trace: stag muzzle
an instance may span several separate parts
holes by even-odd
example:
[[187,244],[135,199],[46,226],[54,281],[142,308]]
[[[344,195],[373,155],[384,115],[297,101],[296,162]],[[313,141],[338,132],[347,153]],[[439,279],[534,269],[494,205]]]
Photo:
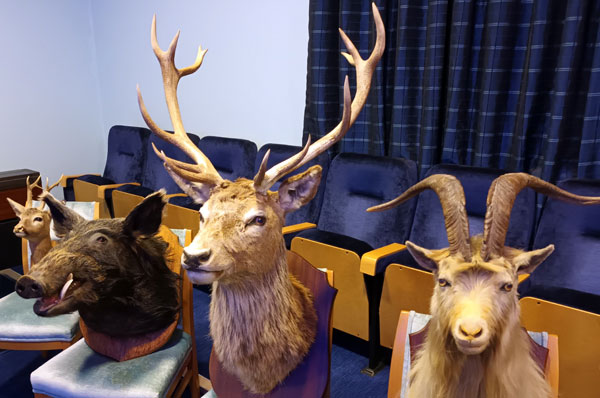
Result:
[[43,296],[44,290],[42,284],[31,277],[26,275],[19,278],[16,283],[15,290],[21,297],[26,298],[39,298]]
[[193,250],[189,248],[185,248],[182,254],[182,265],[186,270],[193,269],[200,267],[206,263],[210,258],[211,254],[211,250],[209,249]]

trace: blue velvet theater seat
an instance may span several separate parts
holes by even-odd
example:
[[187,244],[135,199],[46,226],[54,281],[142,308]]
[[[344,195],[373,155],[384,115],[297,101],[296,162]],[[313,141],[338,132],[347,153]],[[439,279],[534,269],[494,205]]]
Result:
[[[600,269],[599,265],[600,251],[600,205],[586,206],[566,203],[556,199],[548,198],[542,210],[533,246],[534,250],[554,243],[555,250],[527,279],[519,285],[519,292],[521,296],[522,318],[523,325],[528,328],[542,328],[560,336],[560,390],[561,396],[593,397],[598,395],[598,369],[600,369],[600,345],[597,340],[600,335]],[[573,180],[562,181],[558,186],[566,191],[585,196],[600,196],[600,180]]]
[[[115,184],[132,183],[141,183],[144,175],[144,168],[147,156],[146,146],[151,132],[147,129],[141,127],[123,126],[112,126],[109,132],[107,158],[102,176],[92,175],[83,175],[65,179],[64,196],[66,200],[93,201],[101,201],[101,217],[108,217],[112,211],[112,192]],[[108,189],[101,189],[100,186],[112,186]],[[98,187],[94,193],[93,186]],[[75,180],[82,183],[78,185]]]
[[233,138],[210,136],[206,136],[201,139],[198,146],[203,153],[207,156],[222,178],[234,181],[240,177],[251,179],[254,177],[254,167],[257,151],[257,147],[255,143],[249,140]]
[[[433,278],[430,273],[422,270],[406,250],[399,254],[396,263],[387,268],[385,277],[380,309],[381,319],[381,344],[391,349],[394,339],[394,333],[401,310],[413,310],[424,313],[429,313],[429,302],[433,287]],[[486,211],[486,201],[489,188],[493,180],[506,172],[500,170],[468,166],[442,165],[433,166],[425,176],[436,174],[449,174],[454,176],[461,182],[465,195],[467,212],[471,236],[483,233],[483,223]],[[435,192],[427,190],[419,194],[410,236],[408,240],[427,249],[436,249],[449,247],[441,204]],[[517,195],[511,215],[506,244],[515,248],[529,249],[533,238],[535,224],[536,194],[532,189],[525,189]]]
[[327,177],[323,201],[316,228],[300,232],[292,241],[292,249],[316,266],[333,269],[335,276],[335,286],[338,290],[335,304],[333,326],[337,329],[369,341],[371,349],[369,364],[371,369],[378,365],[379,329],[378,309],[384,270],[389,263],[394,262],[395,255],[409,235],[416,201],[412,200],[387,212],[367,213],[367,208],[393,199],[415,183],[417,177],[416,164],[412,161],[398,158],[342,153],[332,160]]

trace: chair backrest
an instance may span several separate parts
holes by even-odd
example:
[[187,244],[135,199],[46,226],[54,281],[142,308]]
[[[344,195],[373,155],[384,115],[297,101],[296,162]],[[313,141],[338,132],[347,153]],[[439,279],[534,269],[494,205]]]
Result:
[[[142,186],[156,191],[162,188],[164,188],[168,194],[183,192],[170,176],[164,167],[163,162],[154,152],[153,145],[160,151],[163,151],[169,158],[190,163],[191,159],[178,148],[174,145],[170,144],[154,134],[152,134],[148,139],[146,147],[147,157],[143,169]],[[200,139],[197,135],[188,133],[190,140],[197,146]]]
[[407,239],[413,217],[416,200],[411,200],[388,211],[367,213],[366,208],[392,200],[415,183],[417,178],[417,170],[415,162],[406,159],[349,153],[341,153],[332,160],[327,177],[324,196],[318,223],[319,229],[352,237],[368,243],[374,248],[383,246],[393,242],[402,243]]
[[[531,275],[524,283],[525,292],[528,286],[537,286],[547,291],[548,295],[542,298],[596,313],[600,313],[600,274],[598,264],[598,254],[600,250],[600,206],[584,206],[566,203],[549,197],[543,208],[533,246],[537,249],[554,243],[555,250]],[[580,195],[593,196],[600,196],[600,180],[582,180],[572,179],[561,182],[557,185],[564,190]],[[554,287],[557,297],[552,297]]]
[[[337,292],[328,278],[328,274],[315,268],[311,264],[295,253],[288,251],[287,255],[288,265],[291,273],[312,292],[318,319],[317,332],[314,342],[304,360],[288,375],[286,379],[268,394],[260,395],[261,398],[316,398],[329,395],[329,385],[331,350],[332,316],[333,303]],[[246,392],[238,379],[223,369],[215,355],[211,353],[210,362],[210,379],[217,396],[232,398],[249,398],[260,397]]]
[[103,176],[112,180],[116,183],[129,182],[142,182],[147,153],[146,149],[148,139],[150,135],[150,130],[141,127],[125,126],[116,125],[110,128],[108,139],[108,145],[107,158],[104,171]]
[[[292,176],[303,172],[315,165],[320,165],[322,168],[322,174],[320,186],[314,198],[306,205],[286,216],[286,225],[291,225],[306,222],[317,223],[323,199],[328,171],[330,164],[330,158],[329,153],[325,152],[320,155],[300,168],[289,174],[283,177],[270,189],[275,192],[278,189],[281,182]],[[268,143],[262,146],[257,154],[255,163],[254,172],[258,172],[259,167],[266,152],[270,150],[269,160],[266,166],[269,168],[287,159],[301,151],[303,147],[297,146]]]
[[[506,172],[501,170],[477,167],[441,164],[434,166],[427,172],[426,176],[434,174],[449,174],[455,176],[462,184],[465,195],[467,212],[471,236],[483,233],[483,223],[486,211],[486,201],[489,188],[493,180]],[[428,190],[419,194],[415,215],[410,236],[410,241],[418,245],[431,249],[445,248],[449,245],[445,228],[443,213],[439,199],[433,191]],[[519,193],[515,201],[511,215],[506,241],[507,245],[515,248],[526,249],[530,248],[535,226],[535,217],[536,193],[530,189],[525,189]],[[415,262],[410,262],[409,266],[416,266]]]
[[[64,204],[69,208],[75,211],[80,215],[87,220],[98,219],[100,209],[99,202],[89,202],[67,201]],[[22,238],[22,252],[23,270],[24,274],[28,273],[29,271],[30,258],[31,254],[29,250],[29,245],[26,239]],[[53,221],[51,221],[50,228],[50,236],[52,241],[57,241],[60,239],[54,234]],[[33,201],[32,204],[35,207],[39,206],[41,202],[37,201]]]
[[210,136],[201,138],[198,144],[199,149],[208,157],[222,178],[234,181],[239,177],[243,177],[251,179],[254,175],[254,167],[257,151],[257,147],[255,143],[249,140],[233,138]]

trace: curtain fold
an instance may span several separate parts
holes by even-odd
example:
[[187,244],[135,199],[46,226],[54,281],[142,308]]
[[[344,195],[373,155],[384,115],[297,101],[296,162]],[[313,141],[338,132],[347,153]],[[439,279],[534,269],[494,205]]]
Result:
[[[451,163],[498,168],[510,171],[526,171],[551,181],[567,177],[600,178],[600,140],[598,136],[600,109],[600,2],[592,0],[451,1],[383,0],[376,2],[384,20],[387,38],[385,53],[375,73],[370,96],[356,123],[334,150],[338,152],[353,152],[402,157],[417,161],[422,174],[436,163]],[[354,93],[354,71],[338,53],[344,50],[337,28],[343,28],[366,58],[373,45],[375,38],[369,1],[356,0],[310,0],[309,48],[304,136],[320,137],[336,125],[341,117],[343,78],[348,73]]]

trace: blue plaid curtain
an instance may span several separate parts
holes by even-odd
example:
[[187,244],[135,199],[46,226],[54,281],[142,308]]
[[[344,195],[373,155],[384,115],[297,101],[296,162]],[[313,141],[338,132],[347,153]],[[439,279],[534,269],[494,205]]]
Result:
[[[417,161],[422,173],[436,163],[454,163],[529,172],[551,181],[567,177],[600,178],[600,0],[449,1],[419,0],[382,0],[376,2],[385,23],[387,36],[386,52],[376,72],[369,100],[354,126],[335,150],[403,157]],[[310,0],[308,73],[304,136],[320,137],[338,123],[341,115],[343,77],[349,73],[353,84],[353,70],[339,54],[344,48],[336,28],[342,27],[366,57],[373,45],[375,38],[369,0]]]

